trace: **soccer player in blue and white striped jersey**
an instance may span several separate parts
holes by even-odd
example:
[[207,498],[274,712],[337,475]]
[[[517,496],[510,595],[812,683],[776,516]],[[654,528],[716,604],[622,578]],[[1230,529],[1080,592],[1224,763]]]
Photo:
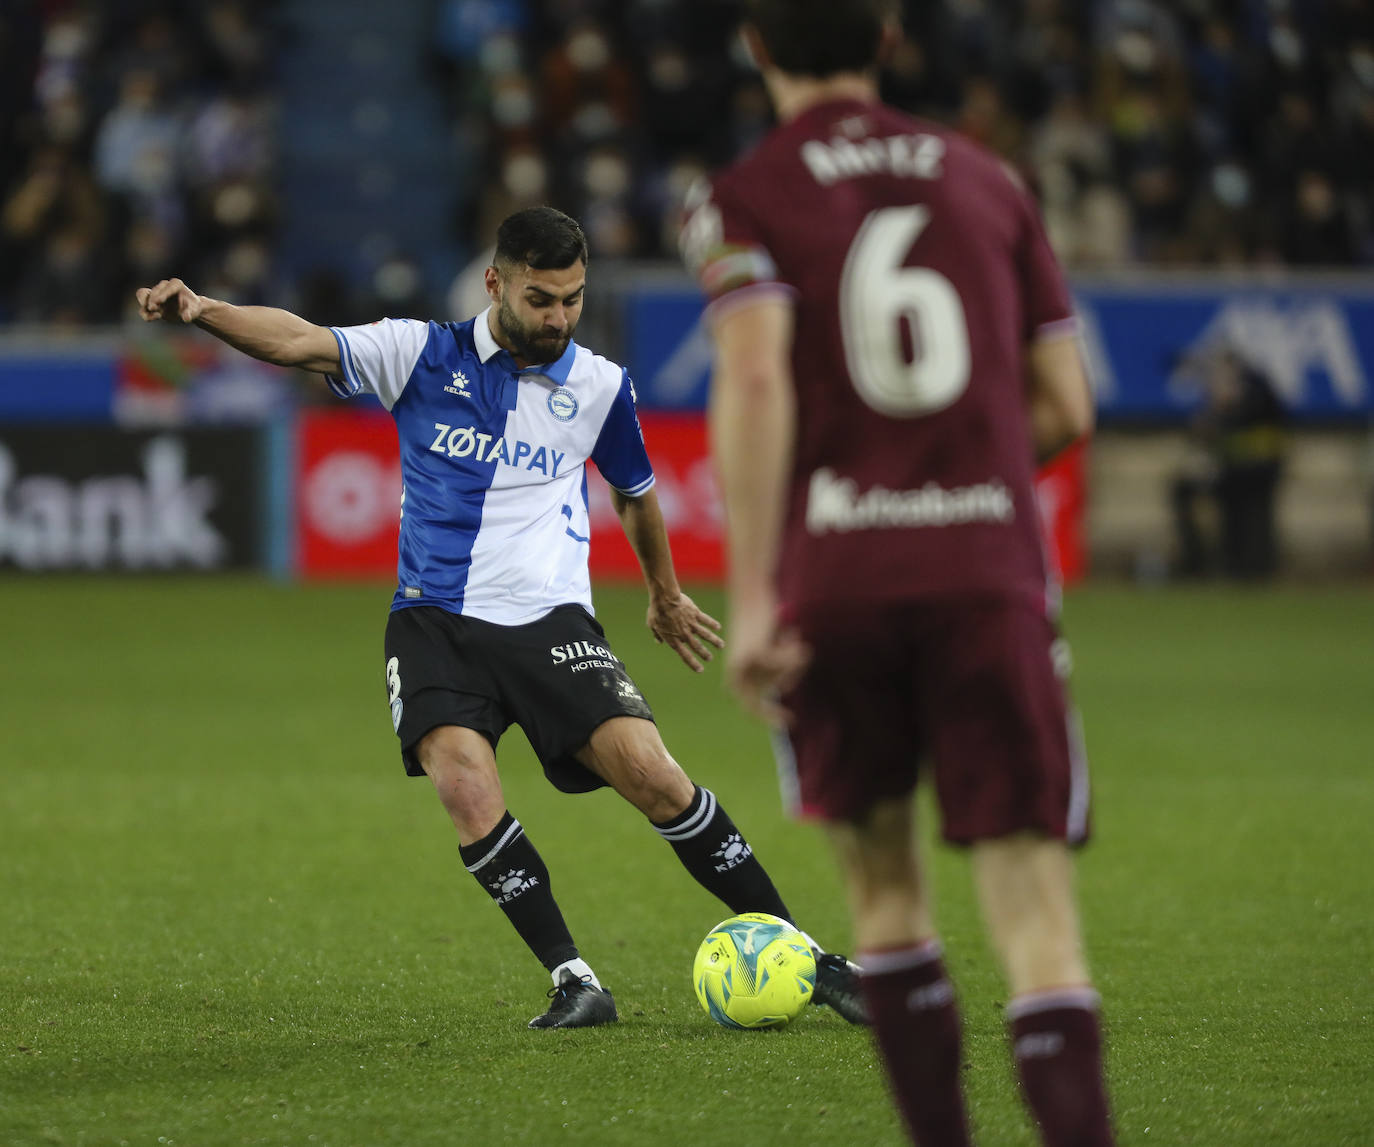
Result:
[[[650,631],[696,672],[721,644],[718,625],[678,585],[627,371],[572,341],[586,290],[586,240],[576,221],[551,208],[533,208],[505,219],[485,281],[492,305],[475,319],[455,324],[388,318],[364,327],[326,328],[276,308],[242,307],[198,295],[176,278],[136,292],[143,319],[193,323],[254,358],[321,373],[340,397],[374,393],[394,417],[399,435],[403,480],[398,578],[384,641],[387,695],[407,774],[430,777],[458,833],[462,859],[553,977],[552,1004],[530,1027],[588,1027],[617,1019],[614,1000],[578,951],[552,894],[547,867],[505,803],[495,757],[497,742],[511,723],[523,728],[552,784],[567,793],[611,786],[649,819],[692,876],[736,913],[758,910],[793,919],[765,870],[713,793],[694,784],[668,753],[642,695],[609,645],[593,613],[588,566],[589,529],[585,464],[590,458],[611,485],[616,512],[645,573]],[[855,968],[838,955],[819,953],[816,999],[855,1022],[865,1022]]]

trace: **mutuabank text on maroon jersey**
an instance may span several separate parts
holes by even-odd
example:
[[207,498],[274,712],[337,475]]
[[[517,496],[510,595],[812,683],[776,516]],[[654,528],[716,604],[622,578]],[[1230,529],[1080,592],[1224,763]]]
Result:
[[849,599],[882,600],[945,593],[992,593],[1044,600],[1046,572],[1033,487],[1033,463],[1024,393],[1025,343],[1073,319],[1069,295],[1030,198],[999,161],[953,133],[879,105],[847,101],[822,105],[779,127],[751,154],[717,178],[684,227],[683,247],[717,313],[773,291],[792,295],[796,318],[792,362],[798,409],[798,438],[779,577],[783,603],[796,609]]

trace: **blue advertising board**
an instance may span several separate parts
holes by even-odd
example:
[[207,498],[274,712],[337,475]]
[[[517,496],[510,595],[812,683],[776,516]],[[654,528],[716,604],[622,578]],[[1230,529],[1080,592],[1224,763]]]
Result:
[[35,422],[104,423],[110,421],[116,380],[116,357],[108,349],[43,349],[24,343],[0,354],[0,425]]
[[1220,290],[1215,286],[1182,285],[1167,289],[1082,284],[1075,292],[1101,414],[1126,418],[1155,418],[1186,413],[1199,401],[1198,354],[1214,348],[1230,348],[1267,377],[1288,409],[1300,417],[1328,420],[1369,418],[1374,411],[1374,285],[1363,290],[1320,286],[1238,287]]
[[[1238,285],[1192,277],[1171,282],[1154,278],[1128,284],[1076,282],[1075,297],[1083,325],[1084,346],[1104,420],[1178,420],[1198,403],[1197,353],[1217,346],[1231,347],[1270,378],[1283,401],[1297,416],[1325,420],[1364,420],[1374,413],[1374,280],[1286,282],[1274,287]],[[625,360],[635,378],[641,402],[650,409],[698,410],[705,404],[711,351],[700,322],[701,298],[690,284],[627,292],[624,305]]]
[[[1374,276],[1284,277],[1266,285],[1201,274],[1168,277],[1143,273],[1128,280],[1077,280],[1074,284],[1086,351],[1102,421],[1179,421],[1199,402],[1200,383],[1195,365],[1199,350],[1222,345],[1235,349],[1269,377],[1281,399],[1297,417],[1333,421],[1363,421],[1374,417]],[[117,334],[51,341],[0,333],[0,424],[43,422],[137,422],[150,402],[163,422],[266,421],[291,406],[286,380],[201,335],[167,343],[178,353],[175,394],[141,392],[121,382],[120,363],[149,358],[148,345]],[[625,363],[635,379],[640,402],[647,410],[696,411],[705,407],[712,346],[700,322],[701,297],[683,274],[634,267],[615,279],[600,305],[611,319],[605,336],[593,336],[593,348]]]
[[255,425],[292,412],[297,398],[288,372],[259,363],[200,332],[132,336],[116,330],[46,335],[33,327],[20,332],[0,332],[0,426],[31,424],[116,424],[133,427],[150,425],[173,426],[217,424]]

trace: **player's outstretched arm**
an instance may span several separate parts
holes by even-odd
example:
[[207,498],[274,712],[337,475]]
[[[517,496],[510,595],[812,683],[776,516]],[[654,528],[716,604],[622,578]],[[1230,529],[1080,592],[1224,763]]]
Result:
[[652,490],[635,499],[612,490],[613,504],[627,538],[641,565],[650,597],[646,623],[658,642],[669,645],[693,672],[703,671],[703,662],[713,659],[713,647],[723,647],[725,641],[719,636],[720,622],[703,611],[682,591],[675,574],[666,530],[656,493]]
[[181,279],[167,279],[151,287],[138,288],[135,295],[141,317],[145,322],[158,320],[199,326],[236,349],[262,361],[325,374],[341,374],[338,343],[328,328],[315,325],[286,310],[259,306],[239,306],[196,294]]

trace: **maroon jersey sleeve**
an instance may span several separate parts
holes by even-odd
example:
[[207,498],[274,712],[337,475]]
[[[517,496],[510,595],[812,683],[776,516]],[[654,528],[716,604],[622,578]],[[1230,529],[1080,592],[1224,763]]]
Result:
[[1017,257],[1026,324],[1024,337],[1027,342],[1039,337],[1073,333],[1077,328],[1070,292],[1059,264],[1048,241],[1039,210],[1028,194],[1021,190],[1022,227]]
[[688,214],[680,239],[684,262],[698,281],[707,300],[708,314],[714,317],[736,304],[770,296],[790,298],[796,294],[795,287],[781,278],[776,262],[763,237],[763,231],[747,207],[726,188],[703,181],[693,190],[687,202]]

